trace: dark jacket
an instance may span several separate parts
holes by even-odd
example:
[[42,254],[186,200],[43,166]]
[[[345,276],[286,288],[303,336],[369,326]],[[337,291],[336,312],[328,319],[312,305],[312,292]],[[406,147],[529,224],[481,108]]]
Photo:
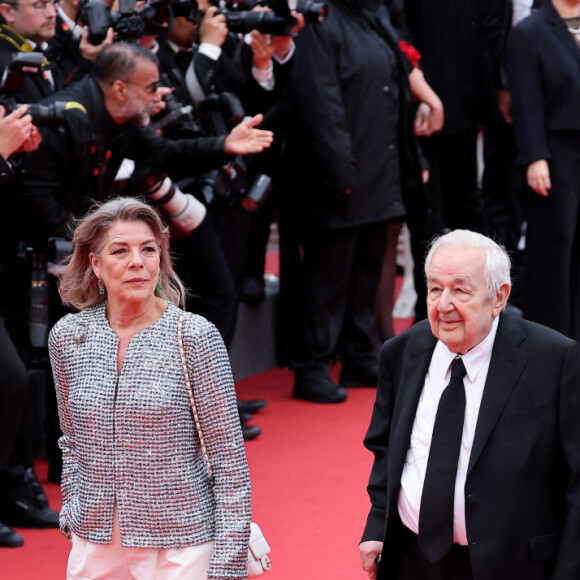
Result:
[[[569,580],[580,577],[580,553],[577,548],[580,529],[580,372],[580,345],[551,329],[502,313],[493,348],[468,467],[465,489],[465,516],[470,558],[474,580]],[[379,383],[376,402],[364,445],[376,455],[368,487],[372,506],[362,540],[386,541],[377,579],[385,579],[391,550],[396,546],[396,514],[401,478],[418,403],[436,342],[428,323],[424,321],[386,343],[381,350]]]
[[[16,102],[21,103],[36,103],[52,94],[56,90],[61,89],[63,82],[63,77],[58,69],[51,64],[47,63],[46,70],[50,69],[54,82],[54,86],[41,74],[25,73],[21,90],[9,96],[13,97]],[[5,24],[0,24],[0,75],[7,68],[15,54],[33,52],[33,48],[25,38],[11,27]]]
[[580,51],[566,25],[551,3],[549,1],[512,29],[508,38],[508,67],[509,83],[512,96],[512,114],[518,151],[517,164],[526,165],[538,160],[552,158],[547,142],[548,132],[563,131],[580,131]]
[[89,200],[104,200],[111,196],[113,181],[124,158],[140,160],[152,167],[164,170],[176,178],[207,170],[222,164],[228,158],[223,151],[224,138],[190,139],[170,141],[155,134],[152,130],[129,123],[117,126],[106,109],[102,91],[92,77],[87,78],[52,96],[49,101],[64,101],[68,103],[63,126],[59,130],[47,129],[42,130],[43,140],[39,148],[28,156],[26,170],[19,178],[15,191],[20,212],[27,212],[27,237],[66,236],[71,213],[77,214],[86,210]]
[[404,195],[407,209],[424,206],[417,151],[412,129],[412,111],[407,76],[411,65],[400,52],[397,37],[384,6],[365,12],[363,3],[346,0],[334,0],[330,4],[328,17],[323,24],[307,25],[297,37],[296,61],[289,97],[291,121],[287,163],[289,188],[295,206],[308,227],[352,227],[385,220],[401,220],[405,215]]

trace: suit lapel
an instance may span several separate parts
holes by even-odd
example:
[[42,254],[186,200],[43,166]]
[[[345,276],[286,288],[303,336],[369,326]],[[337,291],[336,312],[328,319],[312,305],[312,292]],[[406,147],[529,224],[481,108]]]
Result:
[[410,437],[420,395],[422,391],[434,348],[437,341],[427,324],[425,324],[425,331],[411,347],[408,360],[402,365],[403,370],[397,390],[391,434],[390,471],[389,481],[397,483],[391,487],[390,502],[396,502],[398,498],[399,484],[410,443]]
[[556,10],[551,2],[547,2],[541,9],[546,11],[547,19],[553,34],[557,37],[559,41],[575,58],[580,65],[580,49],[577,45],[572,35],[567,28],[565,23]]
[[468,476],[483,450],[496,424],[500,417],[505,405],[527,362],[529,356],[518,346],[525,338],[516,318],[502,313],[493,348],[492,355],[481,403],[467,474]]

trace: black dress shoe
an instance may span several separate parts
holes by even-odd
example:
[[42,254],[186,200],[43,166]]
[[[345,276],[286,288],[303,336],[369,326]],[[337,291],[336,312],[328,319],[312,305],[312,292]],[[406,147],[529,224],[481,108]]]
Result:
[[257,426],[253,426],[242,424],[241,429],[242,429],[243,439],[246,441],[253,440],[262,433],[261,428]]
[[24,498],[5,503],[1,507],[0,516],[4,522],[12,526],[26,528],[55,528],[59,527],[59,514],[47,505],[41,505],[33,499]]
[[0,522],[0,547],[19,547],[23,545],[24,541],[23,537],[18,533],[14,530],[8,526]]
[[261,409],[267,406],[267,402],[259,399],[255,399],[247,401],[239,399],[237,399],[237,405],[239,412],[254,414]]
[[292,398],[318,403],[336,403],[344,401],[347,397],[347,393],[345,389],[335,383],[329,377],[320,377],[316,379],[303,379],[296,377]]
[[252,420],[253,416],[249,413],[243,412],[239,412],[240,422],[243,424],[248,422]]

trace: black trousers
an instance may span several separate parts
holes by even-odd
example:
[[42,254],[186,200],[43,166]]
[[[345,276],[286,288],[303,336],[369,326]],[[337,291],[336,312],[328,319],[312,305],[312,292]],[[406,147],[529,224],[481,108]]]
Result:
[[524,262],[524,284],[522,290],[522,302],[524,317],[555,329],[576,340],[580,339],[580,145],[580,131],[568,131],[548,134],[548,144],[552,157],[549,162],[552,189],[547,197],[542,197],[529,190],[526,206],[527,229]]
[[0,472],[4,469],[13,450],[20,427],[26,404],[27,396],[28,375],[26,369],[17,352],[4,326],[4,321],[0,316]]
[[299,334],[292,367],[299,375],[313,377],[328,374],[328,362],[335,353],[340,355],[344,364],[357,369],[376,369],[377,360],[372,338],[375,299],[380,277],[387,236],[387,221],[350,228],[336,229],[322,228],[310,231],[303,237],[302,244],[303,255],[302,264],[303,282]]
[[433,212],[441,214],[445,227],[452,229],[468,229],[478,231],[483,231],[483,205],[477,182],[477,161],[476,150],[478,127],[447,135],[436,135],[421,140],[421,146],[429,163],[430,171],[430,177],[426,190]]
[[516,167],[516,147],[513,126],[506,124],[500,115],[484,125],[484,170],[482,184],[482,195],[484,206],[486,222],[486,231],[493,236],[510,252],[516,252],[521,233],[522,214],[521,205],[522,192],[524,184],[521,173]]
[[473,580],[473,576],[469,554],[467,546],[454,545],[451,551],[440,561],[436,563],[429,562],[418,548],[418,536],[403,525],[397,516],[397,521],[392,524],[395,528],[390,535],[393,539],[393,544],[385,547],[376,580]]

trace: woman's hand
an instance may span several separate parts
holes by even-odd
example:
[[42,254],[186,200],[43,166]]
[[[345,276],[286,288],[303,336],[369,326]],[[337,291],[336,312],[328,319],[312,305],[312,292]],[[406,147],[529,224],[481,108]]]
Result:
[[548,164],[546,160],[538,160],[528,165],[526,177],[528,186],[537,194],[546,197],[549,195],[549,190],[551,190],[551,184],[549,168]]

